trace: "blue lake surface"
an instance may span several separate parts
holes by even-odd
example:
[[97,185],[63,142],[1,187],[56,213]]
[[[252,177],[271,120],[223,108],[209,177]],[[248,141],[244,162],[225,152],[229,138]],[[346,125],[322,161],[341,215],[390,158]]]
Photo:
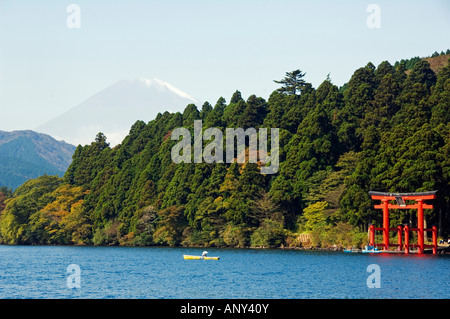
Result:
[[[341,298],[368,298],[372,299],[415,298],[450,299],[450,256],[411,256],[309,251],[246,249],[207,249],[210,256],[220,256],[220,261],[184,260],[182,254],[201,255],[203,248],[121,247],[26,246],[0,246],[0,298],[58,298],[87,298],[106,299],[115,298],[164,299],[215,298],[223,299],[256,298],[270,299]],[[372,263],[378,265],[380,272],[380,288],[368,288],[367,280],[371,273],[367,269]],[[72,278],[66,267],[72,264],[78,265],[80,270],[80,288],[69,288],[68,283]]]

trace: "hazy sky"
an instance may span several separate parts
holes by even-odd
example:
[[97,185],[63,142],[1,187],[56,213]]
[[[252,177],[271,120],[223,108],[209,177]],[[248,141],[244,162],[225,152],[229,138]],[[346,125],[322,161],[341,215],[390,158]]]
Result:
[[[253,93],[266,99],[277,86],[272,80],[283,78],[285,72],[300,69],[306,73],[305,79],[317,87],[326,79],[328,72],[334,84],[340,86],[349,80],[354,70],[371,62],[376,65],[386,60],[392,63],[403,58],[430,56],[434,51],[444,51],[450,48],[450,0],[368,1],[245,1],[100,1],[96,0],[44,1],[0,0],[0,130],[32,129],[78,104],[100,90],[124,78],[158,78],[168,82],[196,98],[214,104],[221,95],[228,101],[235,90],[240,90],[245,99]],[[75,12],[66,10],[70,4],[77,4],[80,10],[79,20],[68,19],[74,23],[79,21],[80,28],[69,28],[66,20]],[[378,17],[373,10],[366,11],[371,3],[381,10]],[[366,21],[380,23],[379,28],[372,24]]]

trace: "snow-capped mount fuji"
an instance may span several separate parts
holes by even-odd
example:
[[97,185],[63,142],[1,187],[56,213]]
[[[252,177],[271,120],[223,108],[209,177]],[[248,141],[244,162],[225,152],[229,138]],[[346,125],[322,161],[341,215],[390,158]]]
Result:
[[142,78],[120,80],[89,98],[80,104],[51,120],[36,128],[36,131],[48,134],[58,140],[62,140],[75,145],[84,145],[92,142],[98,132],[104,133],[112,147],[119,144],[128,133],[132,125],[138,120],[146,122],[154,119],[159,112],[182,112],[188,104],[196,104],[198,108],[201,102],[179,89],[164,81],[157,79],[146,79]]

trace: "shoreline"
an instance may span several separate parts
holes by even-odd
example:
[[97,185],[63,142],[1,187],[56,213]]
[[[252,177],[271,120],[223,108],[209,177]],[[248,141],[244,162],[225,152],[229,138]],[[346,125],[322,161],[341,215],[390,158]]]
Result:
[[[181,246],[183,245],[175,246],[151,245],[78,245],[56,245],[34,244],[8,244],[0,243],[0,246],[21,246],[62,247],[112,247],[135,248],[149,248],[153,247],[170,248],[187,248],[210,249],[234,249],[257,250],[289,250],[310,251],[314,251],[321,252],[319,251],[330,252],[342,252],[346,249],[340,246],[332,247],[261,247],[253,247],[249,246],[239,247],[223,246],[225,247],[205,246],[194,246],[196,245],[188,246]],[[438,246],[438,251],[437,255],[450,255],[450,246]],[[431,255],[431,250],[427,249],[423,255]],[[393,251],[384,253],[392,253],[402,255],[404,254],[401,252]],[[416,255],[416,253],[411,253],[411,255]]]

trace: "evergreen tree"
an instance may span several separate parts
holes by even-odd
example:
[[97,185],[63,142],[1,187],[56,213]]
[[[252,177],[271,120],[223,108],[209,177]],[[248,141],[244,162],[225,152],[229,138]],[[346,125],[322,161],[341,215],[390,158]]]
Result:
[[248,99],[244,110],[241,116],[237,119],[237,126],[246,129],[252,127],[258,129],[262,123],[266,114],[266,101],[259,97],[259,98],[252,94]]
[[347,151],[352,150],[359,151],[362,141],[362,135],[359,129],[362,120],[366,114],[373,111],[373,100],[376,87],[375,68],[370,62],[363,68],[358,69],[352,76],[344,95],[344,105],[338,114],[338,124],[339,128],[338,133],[339,139]]
[[208,102],[204,102],[203,106],[202,104],[202,109],[200,113],[200,118],[203,120],[205,120],[208,115],[213,109],[210,103]]
[[280,92],[284,94],[291,95],[295,95],[300,94],[308,87],[306,82],[302,78],[306,75],[300,70],[298,69],[291,72],[286,72],[285,78],[282,78],[284,79],[278,81],[274,79],[274,82],[278,84],[282,84],[282,88],[276,89]]
[[185,109],[183,113],[183,126],[188,126],[193,125],[194,121],[195,120],[200,119],[200,113],[195,105],[196,104],[189,104]]

